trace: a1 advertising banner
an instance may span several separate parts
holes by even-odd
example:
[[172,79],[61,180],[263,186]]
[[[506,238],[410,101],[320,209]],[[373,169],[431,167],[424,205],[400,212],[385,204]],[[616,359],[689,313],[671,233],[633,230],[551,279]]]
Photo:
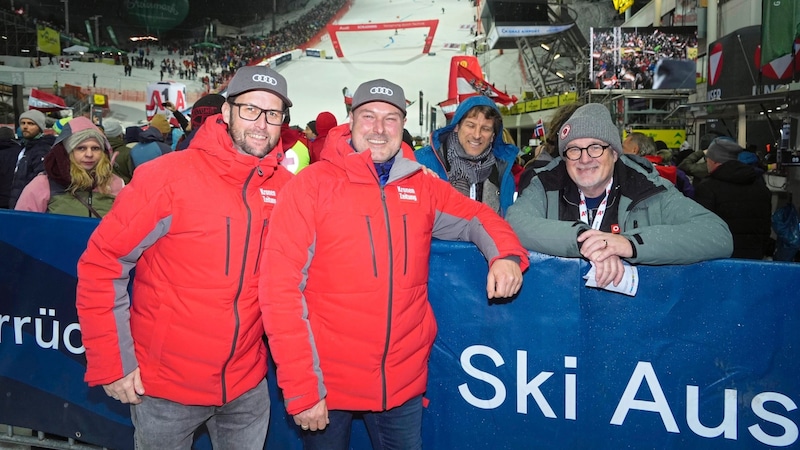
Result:
[[[430,260],[429,299],[438,323],[438,334],[429,359],[428,406],[423,413],[423,446],[428,449],[675,449],[751,450],[798,447],[800,372],[797,293],[800,289],[800,264],[725,259],[683,266],[639,266],[639,292],[632,297],[584,287],[587,261],[532,254],[521,292],[511,301],[494,302],[486,299],[487,263],[475,246],[466,243],[434,241]],[[48,214],[0,211],[0,397],[0,423],[33,429],[119,450],[133,449],[129,407],[109,398],[100,387],[90,388],[84,383],[85,355],[75,308],[76,264],[98,220]],[[266,449],[302,449],[298,429],[284,411],[274,373],[270,371],[271,420]],[[361,420],[354,424],[351,449],[371,449]],[[211,449],[206,435],[195,442],[194,449]]]
[[146,101],[145,108],[146,118],[149,122],[156,114],[163,114],[171,118],[173,113],[165,108],[164,103],[171,102],[177,110],[182,111],[189,107],[186,97],[186,87],[184,83],[170,82],[156,82],[148,85],[146,89]]

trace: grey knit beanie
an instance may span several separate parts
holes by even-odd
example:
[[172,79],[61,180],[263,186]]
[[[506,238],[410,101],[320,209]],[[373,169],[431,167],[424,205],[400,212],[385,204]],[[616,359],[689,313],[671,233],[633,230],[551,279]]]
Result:
[[706,158],[721,164],[733,160],[737,160],[739,155],[744,150],[736,142],[729,138],[721,137],[713,140],[709,146],[706,154]]
[[93,139],[97,141],[103,149],[107,151],[105,135],[97,128],[89,128],[83,130],[77,131],[64,140],[64,147],[67,153],[71,153],[79,144],[89,139]]
[[596,103],[589,103],[577,109],[561,128],[559,134],[559,153],[563,156],[566,148],[571,141],[583,138],[594,138],[608,143],[618,154],[622,154],[622,146],[620,136],[620,132],[611,120],[611,116],[608,110],[604,105]]
[[107,119],[103,121],[103,129],[106,136],[111,137],[116,137],[121,136],[125,133],[120,122],[116,120],[112,119]]
[[28,119],[36,123],[42,133],[44,130],[46,130],[46,120],[45,116],[41,111],[35,110],[30,110],[25,112],[20,115],[20,123],[22,119]]

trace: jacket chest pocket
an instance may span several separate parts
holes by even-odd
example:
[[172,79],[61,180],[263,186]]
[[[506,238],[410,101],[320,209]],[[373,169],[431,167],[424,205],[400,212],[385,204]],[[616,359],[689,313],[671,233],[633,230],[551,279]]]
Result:
[[648,205],[643,205],[632,208],[627,221],[629,229],[633,229],[658,225],[663,223],[662,216],[660,208],[655,207],[651,207]]
[[[246,221],[233,215],[216,214],[206,211],[185,209],[187,210],[174,212],[169,234],[158,242],[163,254],[180,254],[185,256],[185,260],[192,263],[182,269],[192,272],[191,280],[201,280],[206,288],[220,288],[228,286],[241,276],[242,264],[244,262],[243,251],[248,229]],[[257,243],[251,242],[250,248]],[[256,231],[250,231],[254,235]]]

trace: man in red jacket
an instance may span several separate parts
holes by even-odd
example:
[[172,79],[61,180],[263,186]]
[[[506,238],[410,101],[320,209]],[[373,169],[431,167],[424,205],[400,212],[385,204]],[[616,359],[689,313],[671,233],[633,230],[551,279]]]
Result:
[[375,449],[421,449],[422,395],[426,389],[428,361],[437,326],[428,299],[427,284],[431,238],[473,241],[488,259],[487,298],[503,298],[515,295],[522,285],[522,272],[528,265],[527,253],[508,224],[491,209],[460,194],[446,182],[422,172],[422,166],[413,160],[413,150],[402,141],[407,106],[402,88],[384,79],[363,83],[355,92],[348,123],[331,129],[320,161],[303,170],[282,191],[272,216],[263,257],[259,293],[265,327],[287,408],[298,426],[306,449],[347,449],[353,415],[363,416]]
[[[194,430],[205,423],[215,449],[263,449],[269,421],[269,396],[266,383],[267,359],[257,295],[260,249],[278,192],[293,175],[281,166],[280,126],[290,105],[285,78],[270,68],[256,66],[239,68],[228,87],[228,97],[219,114],[209,117],[185,151],[169,153],[137,168],[131,183],[121,191],[112,209],[92,235],[78,265],[77,307],[87,359],[86,381],[92,386],[102,386],[108,396],[130,406],[137,449],[190,449]],[[137,269],[131,301],[127,292],[131,272]]]

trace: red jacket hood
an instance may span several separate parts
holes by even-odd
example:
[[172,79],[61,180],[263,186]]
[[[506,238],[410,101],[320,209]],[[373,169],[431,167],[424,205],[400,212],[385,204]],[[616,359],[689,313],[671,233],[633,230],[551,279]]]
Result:
[[326,111],[318,114],[316,121],[316,132],[317,138],[324,137],[328,135],[329,131],[333,128],[337,126],[337,121],[335,117],[332,113]]
[[283,144],[281,148],[285,151],[291,148],[295,145],[297,141],[301,141],[308,148],[308,143],[307,139],[303,133],[292,128],[287,124],[283,124],[281,127],[281,137]]

